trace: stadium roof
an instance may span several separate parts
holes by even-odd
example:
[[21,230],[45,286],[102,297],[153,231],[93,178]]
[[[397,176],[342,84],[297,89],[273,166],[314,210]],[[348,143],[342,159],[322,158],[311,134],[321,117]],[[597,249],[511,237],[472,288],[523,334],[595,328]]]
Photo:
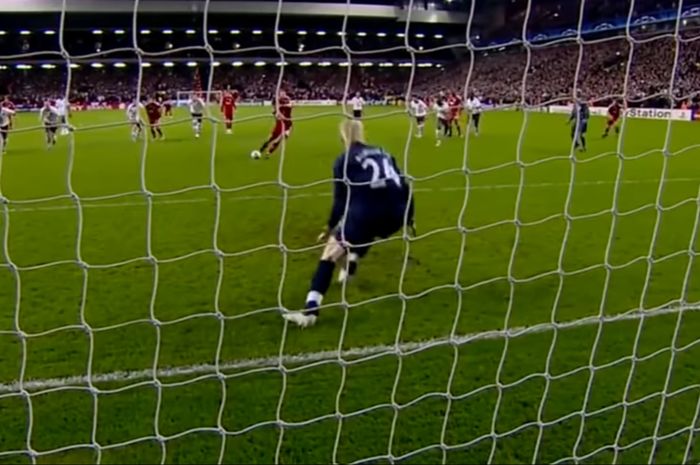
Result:
[[[583,13],[582,32],[588,39],[624,33],[629,19],[632,26],[649,32],[673,27],[676,19],[682,18],[682,27],[697,28],[700,15],[700,0],[685,0],[681,11],[672,0],[634,0],[634,10],[629,11],[629,0],[585,0],[583,9],[570,7],[570,3],[557,0],[494,0],[476,2],[472,12],[470,0],[378,0],[369,5],[368,0],[352,0],[350,11],[346,2],[323,0],[311,3],[298,0],[282,0],[282,16],[277,20],[277,0],[244,1],[222,0],[199,1],[183,0],[141,0],[138,4],[138,15],[133,15],[134,0],[72,0],[65,3],[69,9],[60,30],[62,0],[0,0],[0,11],[15,12],[0,14],[0,61],[13,59],[31,53],[49,52],[59,54],[59,33],[64,32],[63,42],[71,56],[102,55],[117,49],[115,59],[134,58],[135,42],[147,53],[174,54],[173,58],[196,59],[201,52],[192,49],[208,44],[218,53],[236,54],[243,58],[278,55],[280,46],[288,55],[301,54],[316,59],[344,55],[341,46],[345,44],[356,53],[381,52],[381,58],[407,59],[408,45],[417,53],[431,54],[425,59],[433,61],[464,57],[467,52],[467,32],[471,44],[479,49],[496,48],[521,41],[527,11],[527,39],[539,43],[574,37],[579,33],[579,14]],[[442,22],[440,18],[458,18],[471,17],[472,21]],[[307,9],[304,15],[290,14],[294,8]],[[420,22],[420,13],[436,20]],[[205,15],[204,6],[209,4],[209,15]],[[412,19],[408,25],[405,20],[409,12]],[[351,14],[346,22],[344,15],[348,10]],[[95,14],[99,12],[116,11],[110,14]],[[382,11],[392,14],[373,14]]]

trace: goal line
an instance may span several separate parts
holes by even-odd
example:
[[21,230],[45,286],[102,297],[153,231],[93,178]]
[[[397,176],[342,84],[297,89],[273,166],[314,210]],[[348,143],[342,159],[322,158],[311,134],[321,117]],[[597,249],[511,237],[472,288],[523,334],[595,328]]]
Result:
[[[30,392],[41,392],[70,387],[84,387],[80,385],[119,382],[135,382],[156,379],[167,379],[193,375],[216,375],[220,372],[234,372],[242,370],[272,368],[284,366],[287,373],[309,369],[310,365],[326,362],[337,363],[340,359],[349,365],[392,354],[411,355],[429,349],[445,346],[463,346],[477,341],[503,339],[543,333],[556,330],[564,330],[609,323],[639,320],[643,318],[653,318],[700,310],[700,302],[691,304],[666,306],[650,310],[634,310],[610,316],[590,316],[561,323],[546,322],[530,326],[523,326],[465,334],[453,337],[444,337],[412,342],[407,342],[391,345],[374,345],[350,348],[342,351],[332,350],[302,353],[291,355],[275,356],[234,360],[218,364],[198,364],[158,369],[155,375],[152,369],[129,371],[116,371],[85,376],[74,376],[57,378],[35,379],[22,382],[0,383],[0,397],[25,391]],[[673,350],[682,350],[700,343],[700,338],[684,348],[667,347],[653,354]],[[229,373],[227,377],[237,377],[237,373]],[[110,390],[99,390],[104,393]]]

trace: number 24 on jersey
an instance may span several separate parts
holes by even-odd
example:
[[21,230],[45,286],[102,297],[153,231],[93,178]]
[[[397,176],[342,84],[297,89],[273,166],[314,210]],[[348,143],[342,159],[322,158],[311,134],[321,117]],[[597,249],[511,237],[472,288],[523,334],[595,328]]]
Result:
[[387,185],[387,181],[393,181],[397,187],[401,187],[401,180],[392,163],[389,157],[385,156],[379,157],[368,157],[363,160],[361,165],[363,169],[371,171],[370,187],[374,189],[379,188],[385,188]]

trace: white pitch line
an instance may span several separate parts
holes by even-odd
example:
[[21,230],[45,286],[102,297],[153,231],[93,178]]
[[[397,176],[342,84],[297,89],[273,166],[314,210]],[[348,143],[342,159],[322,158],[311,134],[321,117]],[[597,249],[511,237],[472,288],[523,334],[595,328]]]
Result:
[[[496,330],[467,334],[451,338],[436,338],[423,341],[402,343],[398,345],[377,345],[353,348],[342,351],[339,356],[346,361],[375,355],[396,353],[398,349],[403,354],[446,345],[464,345],[475,341],[499,339],[548,332],[554,329],[553,323],[541,323],[527,327],[514,327],[507,330]],[[285,366],[302,365],[338,359],[338,351],[331,350],[298,354],[235,360],[219,364],[218,367],[221,372],[228,372],[249,369],[272,368],[279,366],[280,362]],[[596,325],[601,322],[606,323],[637,320],[643,316],[648,318],[700,310],[700,305],[678,306],[645,311],[634,311],[622,314],[600,318],[596,316],[592,316],[557,324],[560,330]],[[88,376],[71,376],[59,378],[37,379],[25,381],[22,386],[25,391],[40,391],[71,386],[84,386],[88,384]],[[134,371],[117,371],[93,375],[91,379],[93,384],[112,382],[135,382],[153,379],[153,369]],[[181,376],[195,376],[217,373],[217,366],[213,364],[198,364],[158,369],[156,376],[159,380]],[[16,381],[0,385],[0,394],[16,393],[20,391],[20,383]]]
[[[146,207],[145,200],[141,202],[122,202],[102,203],[97,201],[83,200],[81,208],[108,208],[131,207]],[[22,212],[58,211],[65,210],[73,210],[77,207],[71,205],[55,205],[55,206],[25,207],[11,207],[9,211],[15,213]],[[175,205],[214,202],[214,197],[210,199],[202,198],[159,200],[155,200],[153,205]],[[277,200],[284,200],[282,195],[244,195],[240,196],[224,197],[228,201]],[[492,185],[483,185],[471,186],[469,190],[488,190],[517,189],[520,184],[494,184]],[[559,182],[545,182],[539,183],[525,184],[525,188],[568,188],[569,183]],[[465,187],[419,188],[415,188],[413,192],[447,192],[464,191]],[[329,192],[319,192],[315,193],[290,194],[287,199],[295,199],[315,197],[329,197],[333,194]],[[577,182],[576,186],[592,186],[613,185],[614,181],[599,180]],[[659,179],[650,179],[646,180],[630,180],[622,181],[623,184],[631,185],[642,184],[659,184]],[[669,178],[664,183],[700,182],[700,178]]]

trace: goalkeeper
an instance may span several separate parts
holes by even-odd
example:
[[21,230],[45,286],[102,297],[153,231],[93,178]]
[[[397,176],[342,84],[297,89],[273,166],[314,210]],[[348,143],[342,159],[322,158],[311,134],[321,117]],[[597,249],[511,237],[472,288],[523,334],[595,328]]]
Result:
[[580,151],[585,152],[586,150],[586,135],[590,113],[588,103],[579,97],[574,103],[570,117],[567,123],[571,125],[571,137],[574,142],[574,148],[579,148]]
[[363,124],[357,120],[345,120],[340,127],[340,134],[346,148],[345,152],[336,159],[333,169],[334,181],[334,193],[333,204],[326,230],[319,237],[320,241],[326,240],[326,244],[311,283],[304,311],[285,313],[284,318],[302,327],[311,326],[316,322],[324,295],[330,286],[336,262],[345,257],[346,263],[339,273],[338,282],[346,281],[356,273],[359,259],[366,255],[375,238],[386,238],[399,231],[405,223],[412,229],[414,207],[409,186],[397,166],[395,159],[381,148],[365,144]]

